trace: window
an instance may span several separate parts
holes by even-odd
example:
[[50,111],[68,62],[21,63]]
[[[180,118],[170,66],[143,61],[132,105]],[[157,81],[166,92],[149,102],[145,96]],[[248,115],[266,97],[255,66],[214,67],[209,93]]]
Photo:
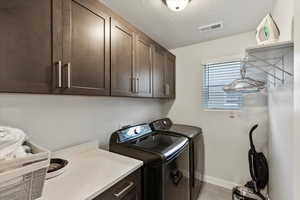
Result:
[[242,93],[225,93],[223,90],[224,85],[227,85],[236,79],[241,78],[240,71],[242,64],[240,61],[235,61],[231,62],[217,63],[204,65],[203,94],[203,100],[204,108],[208,109],[231,110],[239,110],[243,102]]

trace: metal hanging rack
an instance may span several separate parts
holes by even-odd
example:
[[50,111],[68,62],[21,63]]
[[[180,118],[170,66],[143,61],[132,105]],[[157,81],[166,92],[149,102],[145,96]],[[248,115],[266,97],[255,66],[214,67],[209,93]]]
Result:
[[[286,70],[285,71],[284,59],[286,55],[283,55],[271,58],[262,58],[258,56],[251,53],[247,53],[247,56],[243,59],[244,65],[246,69],[252,67],[253,67],[263,72],[274,79],[273,81],[268,78],[267,80],[275,86],[276,86],[276,80],[281,82],[281,84],[284,84],[286,79],[286,75],[293,77],[292,73]],[[265,65],[259,65],[255,63],[260,62],[264,64]]]
[[[293,43],[289,42],[284,43],[280,43],[266,46],[246,49],[247,56],[241,60],[242,64],[241,71],[241,78],[235,80],[223,88],[225,92],[230,92],[255,93],[261,91],[266,88],[271,86],[272,83],[275,88],[278,82],[283,85],[284,85],[286,81],[291,82],[294,74],[287,70],[292,70],[291,59]],[[259,76],[254,78],[250,76],[246,75],[248,69],[257,69],[263,72],[263,80],[259,80],[258,78],[261,74],[255,74]]]

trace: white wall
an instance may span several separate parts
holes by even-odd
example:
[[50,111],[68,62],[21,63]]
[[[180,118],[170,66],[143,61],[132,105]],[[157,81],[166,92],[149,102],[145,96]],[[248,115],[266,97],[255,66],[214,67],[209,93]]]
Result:
[[[286,76],[287,80],[283,86],[273,89],[269,89],[269,122],[270,126],[269,145],[269,165],[270,171],[269,192],[271,200],[292,199],[292,189],[291,185],[293,185],[292,178],[293,177],[292,172],[292,162],[293,158],[292,154],[293,134],[293,78],[289,76]],[[293,50],[285,57],[285,69],[292,73],[293,73]]]
[[[292,171],[293,133],[292,125],[293,126],[293,89],[291,85],[290,88],[284,88],[273,91],[269,94],[270,122],[270,143],[269,147],[270,157],[270,174],[269,191],[271,199],[273,200],[292,199],[292,189],[291,185],[293,185],[292,180],[293,175]],[[296,33],[293,32],[294,3],[298,1],[290,0],[276,0],[272,10],[272,14],[281,32],[280,41],[284,41],[293,40],[293,37],[298,37]],[[295,98],[294,102],[297,102]]]
[[294,5],[294,0],[275,0],[275,2],[271,13],[279,28],[281,33],[279,41],[287,41],[292,40],[293,31],[292,30],[293,19],[294,11],[293,13]]
[[243,110],[235,112],[221,111],[205,111],[201,104],[202,78],[203,76],[201,64],[208,60],[213,60],[217,58],[226,58],[235,57],[244,53],[246,48],[256,45],[254,32],[250,32],[234,36],[206,42],[173,50],[177,57],[176,82],[177,86],[176,90],[177,94],[176,100],[172,103],[168,103],[170,110],[168,116],[176,122],[190,124],[202,127],[204,132],[206,161],[205,168],[205,174],[207,179],[211,182],[224,184],[228,186],[235,183],[243,184],[250,179],[248,167],[247,152],[249,148],[248,132],[251,126],[257,122],[261,125],[256,135],[256,142],[258,142],[260,147],[266,146],[267,140],[267,121],[266,98],[264,95],[258,96],[254,95],[246,97],[246,106]]
[[292,188],[293,190],[293,196],[292,200],[299,200],[300,198],[300,192],[299,188],[300,182],[300,147],[299,143],[300,139],[300,84],[300,2],[296,0],[295,3],[294,11],[295,15],[295,34],[294,32],[295,37],[294,68],[294,125],[293,146],[292,144],[293,154],[292,152],[293,158],[294,158],[292,163],[290,163],[293,167],[293,174],[292,172],[293,180]]
[[23,129],[33,141],[51,150],[55,150],[76,144],[82,143],[91,140],[99,140],[102,147],[107,147],[110,134],[119,128],[121,122],[123,125],[130,124],[140,123],[159,118],[162,116],[162,105],[160,100],[152,99],[146,99],[99,97],[67,96],[43,95],[28,95],[6,94],[0,94],[0,125],[6,125]]

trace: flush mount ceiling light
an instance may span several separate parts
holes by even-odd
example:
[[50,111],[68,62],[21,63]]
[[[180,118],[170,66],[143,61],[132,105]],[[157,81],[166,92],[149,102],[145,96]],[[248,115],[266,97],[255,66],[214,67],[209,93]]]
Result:
[[167,6],[170,10],[178,12],[178,11],[182,11],[188,4],[190,0],[165,0]]

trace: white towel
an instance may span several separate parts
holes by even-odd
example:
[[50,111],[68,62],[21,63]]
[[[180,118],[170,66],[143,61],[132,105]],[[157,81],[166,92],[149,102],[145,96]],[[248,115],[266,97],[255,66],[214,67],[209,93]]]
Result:
[[2,126],[0,126],[0,160],[7,159],[11,158],[16,157],[16,152],[18,152],[18,155],[22,154],[22,150],[19,149],[23,144],[26,138],[26,135],[22,130],[14,128]]

